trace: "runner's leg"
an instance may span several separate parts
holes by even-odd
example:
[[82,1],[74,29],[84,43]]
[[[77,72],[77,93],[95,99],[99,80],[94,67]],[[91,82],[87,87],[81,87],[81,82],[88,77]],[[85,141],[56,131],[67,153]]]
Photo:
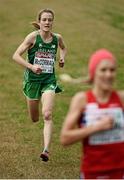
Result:
[[27,102],[28,110],[30,117],[31,118],[33,122],[37,122],[39,119],[39,100],[32,100],[27,98]]
[[52,113],[54,104],[55,92],[51,90],[49,90],[45,91],[42,95],[42,112],[44,120],[44,128],[43,132],[44,138],[44,149],[48,151],[49,151],[49,146],[51,142],[52,130],[53,123],[52,120]]

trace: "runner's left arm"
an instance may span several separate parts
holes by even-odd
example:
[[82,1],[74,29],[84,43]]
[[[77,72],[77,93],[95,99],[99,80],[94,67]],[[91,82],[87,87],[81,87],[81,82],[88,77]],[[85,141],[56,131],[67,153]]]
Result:
[[66,52],[67,54],[67,49],[65,45],[64,41],[61,35],[59,33],[58,35],[58,39],[60,51],[60,56],[59,63],[59,67],[64,67],[65,60]]

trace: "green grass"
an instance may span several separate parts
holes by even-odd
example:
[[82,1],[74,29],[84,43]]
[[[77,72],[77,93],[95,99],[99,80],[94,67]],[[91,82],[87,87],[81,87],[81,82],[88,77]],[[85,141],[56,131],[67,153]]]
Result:
[[48,163],[44,163],[39,160],[39,156],[42,145],[42,134],[43,122],[41,116],[39,123],[33,125],[28,116],[25,99],[22,93],[22,87],[23,69],[12,61],[12,55],[17,47],[27,34],[33,30],[30,22],[34,20],[37,13],[40,9],[48,7],[53,9],[56,15],[55,19],[54,32],[57,32],[63,35],[66,44],[68,48],[68,55],[67,55],[65,68],[62,70],[58,68],[57,70],[57,74],[64,73],[68,73],[75,77],[86,75],[88,59],[91,53],[98,48],[107,48],[113,52],[117,56],[118,62],[118,69],[116,85],[117,89],[124,89],[124,65],[123,61],[124,57],[124,1],[122,0],[74,0],[62,0],[64,1],[56,0],[23,0],[19,1],[15,0],[0,0],[0,58],[0,101],[1,99],[0,106],[0,178],[16,178],[27,178],[40,179],[59,178],[66,179],[79,178],[79,170],[81,147],[79,143],[69,147],[70,148],[63,148],[59,141],[60,132],[65,115],[66,115],[71,97],[78,91],[87,89],[86,87],[79,85],[63,84],[64,92],[56,97],[56,105],[54,111],[54,126],[53,141],[51,147],[51,158]]

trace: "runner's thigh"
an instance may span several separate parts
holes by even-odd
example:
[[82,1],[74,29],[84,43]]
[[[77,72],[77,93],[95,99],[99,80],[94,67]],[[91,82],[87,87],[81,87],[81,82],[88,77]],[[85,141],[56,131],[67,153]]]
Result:
[[55,92],[51,90],[49,90],[45,91],[42,95],[42,100],[41,98],[42,104],[42,111],[47,110],[52,110],[54,105],[55,93]]

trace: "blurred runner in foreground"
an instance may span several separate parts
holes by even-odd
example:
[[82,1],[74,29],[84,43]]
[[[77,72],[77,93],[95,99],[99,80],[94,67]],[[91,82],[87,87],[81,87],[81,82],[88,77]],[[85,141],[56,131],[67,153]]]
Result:
[[81,141],[83,145],[82,150],[81,166],[80,169],[82,179],[120,179],[124,178],[124,91],[117,91],[113,89],[113,84],[115,80],[117,67],[116,63],[116,59],[112,53],[105,49],[100,49],[93,54],[90,58],[89,63],[89,72],[90,82],[92,82],[92,88],[86,92],[78,92],[72,99],[69,110],[65,119],[62,130],[61,135],[61,143],[66,146],[77,142]]

